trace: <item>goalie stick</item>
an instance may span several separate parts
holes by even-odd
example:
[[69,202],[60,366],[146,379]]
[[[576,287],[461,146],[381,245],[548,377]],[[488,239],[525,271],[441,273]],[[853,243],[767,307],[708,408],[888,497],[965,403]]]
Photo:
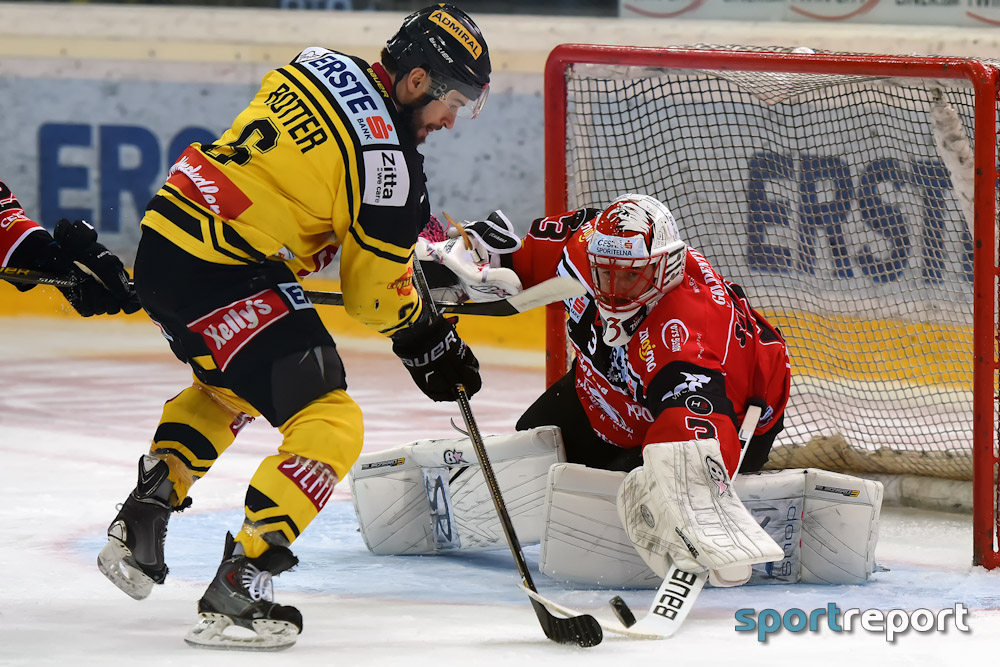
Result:
[[[521,586],[530,594],[537,593],[511,520],[482,438],[472,412],[465,387],[460,383],[455,386],[458,405],[477,456],[484,478],[522,582]],[[560,643],[591,647],[603,641],[603,633],[600,625],[592,616],[572,614],[565,618],[555,617],[536,597],[530,597],[533,608],[545,634],[550,640]],[[418,262],[414,262],[413,283],[424,300],[435,313],[435,304],[430,300],[428,287]]]
[[[436,302],[435,306],[438,310],[457,315],[472,315],[500,317],[514,315],[545,305],[585,294],[585,289],[581,283],[570,277],[555,277],[526,289],[511,297],[497,301],[480,303],[472,302]],[[0,278],[17,283],[50,285],[58,287],[74,287],[78,281],[72,277],[64,277],[33,270],[8,267],[0,267]],[[344,306],[343,292],[335,292],[307,290],[305,294],[316,305]]]

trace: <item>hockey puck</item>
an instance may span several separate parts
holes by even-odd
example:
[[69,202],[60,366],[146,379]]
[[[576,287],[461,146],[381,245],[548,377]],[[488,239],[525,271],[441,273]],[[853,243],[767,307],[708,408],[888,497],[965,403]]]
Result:
[[621,596],[614,596],[609,603],[620,622],[627,628],[632,627],[636,622],[635,616]]

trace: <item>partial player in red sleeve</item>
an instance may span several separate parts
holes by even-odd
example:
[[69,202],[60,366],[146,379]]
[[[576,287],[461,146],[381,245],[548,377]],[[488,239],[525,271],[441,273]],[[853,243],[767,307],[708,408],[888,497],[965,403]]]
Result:
[[[97,241],[97,231],[82,219],[71,223],[64,219],[57,222],[53,235],[28,217],[8,186],[0,180],[0,267],[35,270],[54,274],[61,277],[74,277],[79,281],[75,287],[59,288],[76,311],[84,317],[100,314],[133,313],[140,308],[128,275],[119,259]],[[31,289],[34,285],[16,284],[20,291]]]

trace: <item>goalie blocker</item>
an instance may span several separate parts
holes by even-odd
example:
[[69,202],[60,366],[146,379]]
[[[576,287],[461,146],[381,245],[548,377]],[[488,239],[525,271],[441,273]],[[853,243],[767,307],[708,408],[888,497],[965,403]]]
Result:
[[[539,571],[555,579],[607,587],[656,588],[662,579],[647,566],[627,536],[619,518],[616,497],[626,474],[566,463],[559,428],[543,427],[503,436],[486,436],[485,441],[521,544],[542,543]],[[348,477],[364,543],[375,554],[431,554],[447,550],[501,548],[506,544],[469,439],[420,440],[388,450],[362,455]],[[733,486],[752,517],[784,551],[780,560],[754,565],[748,585],[797,583],[859,584],[868,580],[873,571],[882,496],[881,483],[817,469],[795,469],[738,475]]]

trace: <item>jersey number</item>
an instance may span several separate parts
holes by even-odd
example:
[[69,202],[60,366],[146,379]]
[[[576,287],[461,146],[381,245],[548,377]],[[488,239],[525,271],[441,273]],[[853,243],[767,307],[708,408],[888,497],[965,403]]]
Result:
[[559,241],[564,240],[584,222],[586,218],[584,209],[559,216],[545,217],[534,220],[528,233],[537,238]]
[[[261,118],[246,124],[236,141],[220,145],[214,144],[203,147],[203,151],[211,158],[224,165],[233,162],[239,165],[246,165],[252,158],[251,148],[263,154],[276,146],[280,132],[269,118]],[[255,140],[251,141],[256,136]]]
[[716,437],[717,433],[716,428],[712,422],[708,420],[700,418],[687,416],[685,420],[685,424],[687,429],[695,433],[696,439],[712,439]]

